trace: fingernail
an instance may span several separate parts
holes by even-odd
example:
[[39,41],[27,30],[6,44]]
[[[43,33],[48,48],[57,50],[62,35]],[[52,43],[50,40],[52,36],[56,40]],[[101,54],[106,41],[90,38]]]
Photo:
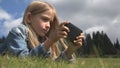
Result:
[[78,39],[78,37],[75,38]]
[[76,42],[74,39],[74,44]]

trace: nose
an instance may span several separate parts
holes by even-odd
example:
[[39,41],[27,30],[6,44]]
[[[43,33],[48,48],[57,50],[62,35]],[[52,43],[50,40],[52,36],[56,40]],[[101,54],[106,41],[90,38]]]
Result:
[[50,22],[46,23],[46,28],[49,29],[50,27]]

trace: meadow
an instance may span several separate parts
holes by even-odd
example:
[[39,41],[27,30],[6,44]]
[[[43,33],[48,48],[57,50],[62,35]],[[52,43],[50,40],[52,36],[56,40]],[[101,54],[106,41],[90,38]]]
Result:
[[69,63],[66,61],[62,61],[56,62],[49,59],[47,59],[35,57],[20,58],[14,57],[6,57],[0,56],[0,68],[120,68],[120,58],[77,58],[76,61],[72,62],[74,63]]

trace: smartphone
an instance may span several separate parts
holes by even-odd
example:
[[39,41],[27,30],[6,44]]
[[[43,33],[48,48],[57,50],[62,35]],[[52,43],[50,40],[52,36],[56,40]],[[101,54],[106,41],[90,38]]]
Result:
[[69,23],[64,26],[67,26],[69,28],[70,32],[68,32],[68,35],[66,39],[70,40],[72,43],[76,38],[76,37],[80,35],[83,31],[79,28],[71,23]]

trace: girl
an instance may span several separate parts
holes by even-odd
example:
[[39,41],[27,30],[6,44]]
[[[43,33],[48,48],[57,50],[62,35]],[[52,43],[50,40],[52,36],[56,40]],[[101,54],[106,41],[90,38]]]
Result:
[[[69,32],[70,31],[68,27],[64,26],[64,25],[69,23],[67,22],[65,22],[59,23],[58,17],[57,17],[55,9],[49,4],[45,2],[38,1],[34,1],[28,6],[24,14],[23,21],[19,26],[12,28],[12,29],[9,33],[7,38],[6,39],[4,44],[0,46],[1,49],[0,50],[2,54],[5,53],[16,56],[24,57],[29,55],[31,56],[35,56],[50,57],[55,60],[56,58],[56,60],[60,58],[66,59],[69,60],[73,59],[72,55],[76,50],[82,46],[82,38],[84,37],[83,33],[79,36],[75,38],[78,39],[74,41],[74,44],[67,46],[68,45],[66,40],[65,39],[67,36],[67,32]],[[64,49],[65,50],[61,52],[60,47],[61,49],[61,45]]]

